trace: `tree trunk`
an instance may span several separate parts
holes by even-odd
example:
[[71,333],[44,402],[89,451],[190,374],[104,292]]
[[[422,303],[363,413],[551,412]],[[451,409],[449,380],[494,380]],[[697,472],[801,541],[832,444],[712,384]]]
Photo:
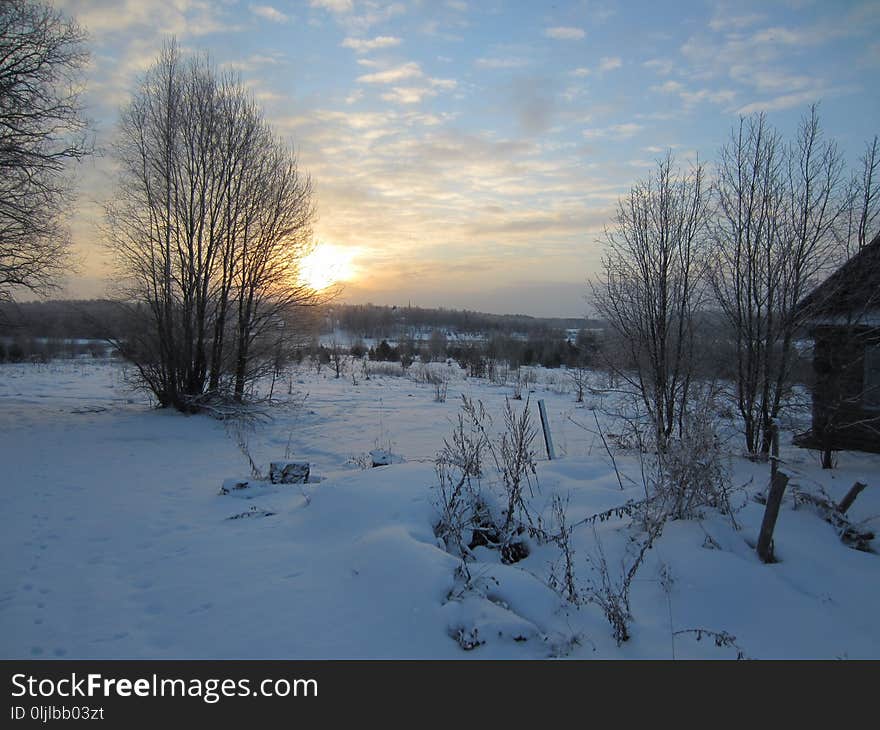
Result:
[[839,504],[837,509],[841,514],[845,514],[862,490],[866,488],[866,484],[859,482],[855,482],[851,488],[843,498]]
[[770,563],[775,562],[773,550],[773,534],[783,496],[789,480],[788,476],[779,470],[771,483],[764,515],[757,545],[757,551],[759,556],[764,563]]

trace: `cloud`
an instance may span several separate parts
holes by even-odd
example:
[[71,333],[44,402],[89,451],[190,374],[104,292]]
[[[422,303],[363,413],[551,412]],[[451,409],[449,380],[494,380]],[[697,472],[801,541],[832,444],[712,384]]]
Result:
[[248,9],[254,14],[269,21],[279,23],[285,23],[289,21],[289,16],[269,5],[257,5],[251,4]]
[[138,40],[144,40],[148,34],[157,36],[174,35],[181,37],[202,36],[217,32],[242,30],[244,26],[229,21],[227,9],[219,4],[203,2],[199,0],[177,0],[173,4],[162,0],[54,0],[53,5],[74,17],[96,38],[105,33],[119,33],[136,29],[141,31]]
[[408,105],[421,103],[424,99],[437,96],[439,90],[451,90],[457,87],[457,82],[451,79],[426,78],[427,85],[414,85],[402,87],[396,86],[381,95],[383,100],[393,103]]
[[650,69],[656,73],[663,76],[671,74],[674,68],[673,60],[662,58],[655,58],[644,62],[642,65],[646,68]]
[[426,97],[436,96],[437,92],[433,88],[421,86],[422,87],[394,87],[389,91],[382,94],[381,98],[388,102],[406,105],[421,103]]
[[685,90],[684,86],[681,82],[673,80],[666,80],[664,83],[650,87],[650,90],[661,93],[674,94],[678,94]]
[[767,92],[796,91],[815,85],[814,77],[804,75],[790,74],[780,70],[767,69],[756,71],[735,66],[731,71],[731,77],[746,82],[751,82],[758,91]]
[[811,103],[817,100],[814,92],[809,91],[782,95],[771,99],[749,103],[739,108],[736,112],[741,115],[747,115],[762,111],[776,111],[804,105]]
[[562,26],[557,26],[555,27],[550,27],[545,29],[544,34],[546,37],[558,40],[580,40],[584,38],[586,34],[581,28]]
[[729,89],[713,89],[704,88],[694,91],[682,90],[679,94],[686,107],[691,107],[701,102],[706,101],[719,105],[728,105],[732,103],[736,97],[736,92]]
[[[455,79],[434,78],[426,76],[417,62],[409,62],[398,66],[358,77],[358,83],[392,85],[391,89],[382,93],[381,98],[385,101],[398,104],[409,105],[417,104],[428,98],[436,96],[442,90],[451,90],[457,87],[457,83]],[[410,82],[404,86],[399,82]]]
[[455,79],[450,79],[430,78],[428,80],[432,87],[447,90],[451,90],[457,88],[457,83]]
[[618,140],[629,139],[644,129],[643,125],[632,123],[624,123],[602,128],[585,129],[582,133],[584,137],[589,140],[606,138]]
[[[547,255],[534,265],[532,280],[581,281],[584,264],[582,251],[570,243],[600,230],[620,186],[609,184],[602,171],[571,163],[570,149],[545,155],[542,140],[506,138],[495,133],[462,130],[449,115],[420,113],[402,102],[408,97],[404,92],[395,105],[378,112],[350,112],[304,107],[302,113],[283,122],[282,130],[296,130],[301,163],[316,179],[321,208],[334,214],[323,216],[316,226],[316,235],[323,240],[361,250],[363,259],[371,261],[370,275],[350,284],[349,291],[366,300],[386,296],[393,301],[418,301],[436,292],[440,303],[454,301],[462,307],[462,291],[485,291],[486,272],[491,272],[494,286],[508,286],[522,277],[522,257],[539,242]],[[383,87],[384,94],[397,94],[397,88],[431,89],[429,82]]]
[[341,25],[349,37],[359,37],[367,34],[373,26],[389,20],[394,17],[405,13],[407,9],[406,5],[400,2],[380,3],[373,0],[364,0],[356,4],[350,0],[310,0],[311,7],[324,10],[331,14],[334,20]]
[[415,62],[409,62],[396,67],[375,73],[363,75],[357,78],[357,82],[373,84],[390,84],[409,79],[422,78],[424,75],[419,64]]
[[[762,17],[755,15],[716,16],[709,24],[709,30],[692,34],[680,48],[681,54],[691,65],[686,73],[692,78],[707,78],[727,76],[741,84],[759,92],[766,89],[772,75],[785,75],[800,86],[810,64],[814,62],[815,72],[811,80],[815,86],[829,85],[834,66],[821,62],[823,51],[820,47],[845,39],[858,43],[860,37],[870,37],[878,28],[880,17],[876,3],[861,3],[847,8],[828,5],[829,12],[824,16],[799,25],[795,22],[805,14],[790,14],[789,23],[758,27]],[[798,74],[785,69],[786,64],[797,65]],[[791,92],[801,91],[792,87]]]
[[709,23],[709,27],[714,31],[721,32],[741,31],[754,25],[764,20],[766,16],[756,13],[746,13],[735,15],[724,12],[719,9]]
[[[623,64],[622,59],[618,57],[602,57],[596,71],[602,73],[620,68]],[[578,67],[569,71],[569,75],[580,78],[584,78],[593,74],[593,70],[587,67]]]
[[478,58],[473,64],[479,68],[492,69],[503,69],[520,68],[529,65],[528,59],[510,57],[502,58],[493,58]]
[[781,95],[761,101],[752,102],[743,106],[736,110],[737,114],[746,115],[761,111],[775,111],[804,106],[825,99],[850,93],[856,93],[861,90],[859,87],[847,85],[834,87],[818,85],[816,87],[801,91]]
[[361,39],[349,37],[343,40],[341,46],[353,49],[357,53],[364,53],[375,50],[393,47],[400,45],[401,39],[397,37],[387,36],[378,36],[372,39]]
[[310,0],[309,4],[313,8],[322,9],[337,14],[343,14],[351,12],[353,8],[352,0]]
[[736,97],[736,92],[730,89],[723,88],[719,89],[702,88],[695,90],[688,89],[683,83],[673,80],[667,80],[661,84],[650,87],[650,91],[678,96],[682,103],[685,110],[689,110],[701,102],[708,102],[720,105],[730,105]]
[[251,72],[266,66],[274,66],[279,65],[283,62],[280,54],[267,55],[261,54],[255,54],[244,59],[222,62],[221,67],[236,71],[245,72]]
[[[831,52],[831,45],[845,39],[852,45],[861,37],[868,37],[878,26],[880,14],[865,3],[846,8],[842,7],[817,18],[803,14],[790,14],[785,24],[761,25],[764,18],[756,15],[724,15],[718,12],[709,25],[709,30],[692,34],[680,48],[681,54],[690,67],[681,70],[682,78],[701,81],[699,89],[653,87],[654,89],[679,94],[686,107],[705,101],[724,105],[730,111],[745,114],[760,110],[782,110],[809,103],[818,99],[860,91],[855,85],[842,83],[841,75],[834,65],[824,60]],[[706,82],[725,78],[734,83],[733,90],[717,82],[710,88]],[[802,17],[810,17],[809,22],[797,23]]]

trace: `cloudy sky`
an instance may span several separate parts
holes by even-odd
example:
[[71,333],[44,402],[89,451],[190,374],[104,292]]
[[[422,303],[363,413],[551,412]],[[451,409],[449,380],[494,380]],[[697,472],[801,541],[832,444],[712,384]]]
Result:
[[[738,116],[762,109],[788,135],[811,102],[818,101],[824,127],[854,162],[867,139],[880,130],[880,3],[835,0],[739,2],[576,1],[570,2],[444,0],[271,0],[54,0],[89,30],[92,55],[87,100],[100,146],[111,142],[118,110],[167,37],[175,34],[185,50],[207,50],[218,65],[237,70],[314,180],[319,216],[315,235],[346,281],[343,299],[354,302],[401,303],[547,315],[583,315],[585,282],[597,270],[603,224],[609,223],[615,201],[669,147],[682,159],[713,159]],[[65,292],[72,296],[99,296],[109,267],[99,243],[100,201],[112,193],[112,160],[95,157],[80,170],[80,199],[71,225],[82,265]]]

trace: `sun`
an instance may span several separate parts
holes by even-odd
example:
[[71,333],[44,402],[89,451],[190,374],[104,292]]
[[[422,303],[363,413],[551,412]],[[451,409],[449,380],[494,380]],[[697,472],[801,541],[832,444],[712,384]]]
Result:
[[349,280],[354,274],[354,268],[352,264],[353,252],[336,245],[321,243],[306,257],[301,261],[299,274],[300,280],[306,285],[316,290],[323,290],[338,282]]

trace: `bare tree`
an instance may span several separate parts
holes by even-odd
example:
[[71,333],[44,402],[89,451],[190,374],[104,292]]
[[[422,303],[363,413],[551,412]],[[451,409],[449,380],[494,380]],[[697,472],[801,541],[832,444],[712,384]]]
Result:
[[747,452],[767,458],[771,447],[771,425],[780,413],[791,384],[794,337],[805,318],[805,312],[797,306],[835,253],[837,228],[845,208],[842,159],[834,143],[823,138],[815,105],[803,118],[795,142],[788,146],[762,113],[742,120],[721,152],[716,189],[718,205],[714,226],[713,285],[717,299],[734,333],[737,362],[734,398],[743,421]]
[[317,293],[298,280],[298,264],[312,249],[311,227],[314,211],[311,202],[312,190],[310,180],[299,173],[296,160],[292,153],[276,141],[267,127],[261,140],[261,158],[252,189],[256,205],[253,220],[246,220],[239,243],[237,290],[237,330],[234,391],[236,399],[241,400],[247,383],[254,378],[249,369],[253,363],[253,347],[261,338],[282,326],[284,313],[296,306],[314,305],[323,300]]
[[334,338],[330,345],[330,357],[335,373],[335,378],[340,380],[345,368],[345,354],[343,348]]
[[242,401],[250,381],[272,371],[280,349],[279,338],[293,333],[293,307],[317,303],[317,295],[298,281],[298,264],[310,247],[311,185],[299,172],[294,155],[278,140],[237,78],[218,74],[206,56],[184,58],[173,40],[146,75],[122,114],[116,152],[121,171],[117,198],[107,205],[109,243],[119,265],[127,301],[140,303],[141,328],[120,344],[162,406],[197,411],[207,400],[229,392]]
[[860,160],[861,164],[860,170],[854,174],[850,184],[850,203],[844,241],[844,254],[847,259],[865,247],[880,227],[880,138],[876,135],[865,146],[865,150]]
[[685,173],[677,169],[671,154],[667,155],[648,178],[634,186],[627,197],[619,201],[615,228],[606,232],[607,251],[603,260],[604,278],[592,286],[594,304],[626,349],[626,362],[612,364],[616,373],[625,384],[634,389],[646,408],[654,428],[657,446],[662,449],[676,427],[681,428],[694,375],[695,315],[703,299],[707,216],[708,212],[704,167],[698,163]]
[[63,223],[65,203],[69,202],[71,189],[67,167],[69,162],[81,159],[91,151],[80,100],[80,73],[89,58],[84,45],[85,32],[75,23],[51,7],[24,0],[5,0],[0,6],[0,300],[11,299],[14,288],[20,287],[39,293],[52,289],[69,265],[69,236]]

